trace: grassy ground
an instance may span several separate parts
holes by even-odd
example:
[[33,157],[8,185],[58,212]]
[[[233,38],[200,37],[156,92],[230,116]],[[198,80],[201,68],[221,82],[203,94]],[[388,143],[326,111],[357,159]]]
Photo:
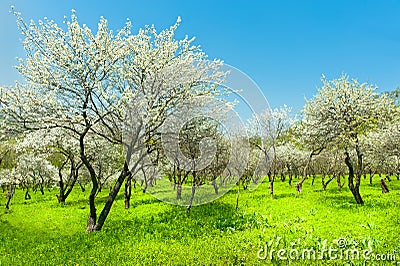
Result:
[[[131,209],[125,210],[121,196],[115,203],[102,232],[85,234],[85,224],[88,213],[87,194],[76,189],[64,205],[57,204],[55,192],[47,192],[44,196],[33,193],[31,201],[24,200],[22,191],[17,191],[9,210],[0,209],[0,265],[241,265],[271,264],[280,265],[318,265],[353,265],[362,264],[362,250],[371,249],[374,254],[395,254],[400,261],[400,181],[394,180],[389,183],[390,193],[382,195],[379,185],[370,186],[363,180],[361,192],[365,202],[365,206],[357,206],[347,187],[340,192],[334,183],[330,184],[327,191],[321,191],[319,181],[313,187],[308,179],[303,188],[303,192],[298,194],[285,183],[277,181],[275,186],[276,196],[274,200],[269,197],[268,184],[264,183],[255,192],[242,191],[239,210],[235,210],[236,190],[211,203],[193,208],[189,217],[183,207],[168,205],[137,189],[133,194]],[[340,261],[340,252],[329,255],[321,251],[330,246],[337,249],[337,243],[344,246],[343,251],[353,247],[360,252],[360,259],[347,260],[345,255]],[[296,256],[296,250],[300,252],[298,260],[280,260],[275,252],[273,258],[259,259],[257,255],[263,256],[266,244],[268,251],[285,249],[284,257],[291,253],[292,258]],[[315,260],[301,259],[301,250],[312,247],[317,251]],[[376,261],[368,261],[368,265],[397,265],[394,261]],[[98,197],[99,210],[107,195],[105,192]],[[1,194],[1,202],[5,202],[5,194]],[[325,255],[323,260],[318,259],[321,253]],[[372,255],[366,254],[372,259]]]

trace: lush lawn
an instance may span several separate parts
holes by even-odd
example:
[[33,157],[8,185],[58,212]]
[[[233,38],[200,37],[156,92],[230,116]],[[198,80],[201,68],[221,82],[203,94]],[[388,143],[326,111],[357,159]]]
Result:
[[[85,226],[88,213],[87,193],[81,193],[78,187],[64,205],[59,205],[55,197],[56,191],[48,192],[43,196],[39,193],[33,194],[31,200],[25,202],[22,191],[17,190],[9,210],[0,209],[0,265],[181,265],[207,265],[270,264],[283,265],[289,262],[278,260],[276,252],[274,259],[259,260],[257,252],[269,242],[271,248],[280,249],[285,248],[289,253],[292,248],[300,250],[313,247],[318,251],[324,250],[323,243],[336,247],[336,240],[343,238],[346,242],[346,248],[353,247],[361,252],[370,247],[374,253],[395,254],[400,261],[400,181],[394,180],[388,184],[391,192],[383,195],[376,178],[374,186],[370,186],[363,180],[361,192],[365,202],[364,206],[357,206],[347,187],[340,191],[332,181],[327,191],[322,191],[318,180],[313,187],[309,179],[304,185],[302,194],[298,194],[285,183],[277,181],[275,186],[276,198],[270,200],[267,182],[253,192],[241,191],[239,211],[235,210],[236,191],[232,191],[216,201],[205,205],[193,207],[189,217],[184,207],[168,205],[137,189],[132,196],[132,207],[128,210],[124,209],[123,199],[119,198],[115,203],[103,231],[89,234],[85,234]],[[300,260],[291,261],[292,265],[316,264],[327,265],[341,265],[348,260]],[[100,208],[108,192],[104,192],[98,198]],[[5,194],[1,194],[1,202],[5,204]],[[357,260],[352,260],[350,264],[362,264]],[[374,260],[375,265],[383,264]],[[385,264],[395,265],[393,261]]]

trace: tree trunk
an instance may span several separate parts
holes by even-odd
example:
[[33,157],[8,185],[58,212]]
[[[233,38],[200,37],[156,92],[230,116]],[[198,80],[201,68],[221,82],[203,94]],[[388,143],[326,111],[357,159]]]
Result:
[[9,209],[10,202],[14,194],[15,190],[15,185],[11,184],[10,184],[8,193],[7,194],[7,201],[5,207],[7,209]]
[[25,200],[30,200],[31,198],[30,193],[29,195],[29,190],[27,187],[26,191],[24,199],[25,197]]
[[64,192],[64,196],[63,200],[65,200],[62,202],[66,202],[65,201],[72,191],[74,187],[78,177],[78,176],[77,172],[76,174],[72,180],[71,184],[68,187],[67,191]]
[[93,231],[96,224],[97,217],[95,203],[95,199],[98,189],[98,182],[96,174],[94,169],[92,165],[87,157],[85,152],[84,139],[89,129],[87,126],[84,133],[80,136],[79,142],[80,146],[80,157],[83,163],[87,169],[89,173],[92,184],[92,188],[90,193],[89,196],[89,203],[90,211],[87,222],[86,231],[86,232],[90,232]]
[[275,174],[273,174],[271,178],[270,184],[269,189],[270,187],[270,195],[271,199],[274,199],[274,184]]
[[382,190],[382,193],[388,193],[389,191],[388,187],[384,178],[381,178],[380,181],[381,186]]
[[192,186],[191,196],[189,202],[189,203],[186,209],[187,214],[190,214],[190,209],[191,209],[194,197],[196,188],[196,186],[195,181]]
[[292,181],[293,177],[292,174],[289,174],[289,182],[288,182],[290,187],[292,187]]
[[79,186],[80,184],[81,192],[84,193],[85,191],[85,187],[80,183],[82,182],[78,182]]
[[[359,204],[364,204],[364,203],[360,194],[359,190],[360,182],[360,178],[358,174],[356,177],[354,175],[354,170],[353,166],[351,162],[349,153],[346,150],[345,155],[345,163],[348,168],[349,172],[348,183],[349,188],[353,195],[358,205]],[[356,184],[354,184],[354,177],[356,178]]]
[[240,181],[239,179],[238,186],[237,194],[236,201],[236,205],[235,208],[237,212],[239,204],[240,190]]
[[56,195],[57,199],[58,199],[58,203],[65,203],[65,197],[64,192],[65,188],[64,187],[64,183],[62,177],[63,176],[60,176],[59,185],[59,195]]
[[101,230],[108,215],[111,209],[113,203],[125,179],[130,173],[129,172],[128,166],[126,162],[125,161],[124,168],[121,172],[116,182],[112,191],[111,191],[103,209],[99,216],[99,218],[94,228],[94,230],[98,230],[97,231]]
[[296,185],[296,190],[298,193],[302,192],[302,185],[307,177],[307,171],[310,164],[313,156],[318,154],[321,153],[324,148],[324,147],[319,148],[321,149],[314,150],[311,152],[306,164],[303,170],[303,174],[302,178]]
[[44,181],[43,177],[40,177],[41,179],[39,186],[40,186],[40,191],[43,196],[44,194]]
[[89,232],[93,231],[96,224],[97,217],[95,203],[95,198],[97,190],[98,189],[96,185],[94,183],[93,186],[89,196],[89,201],[90,211],[87,222],[86,231]]
[[125,209],[129,209],[130,208],[131,190],[132,190],[131,183],[132,176],[131,175],[127,175],[129,176],[126,179],[125,184],[124,195],[124,199]]
[[281,180],[283,183],[286,179],[286,175],[283,173],[281,173],[280,178],[281,176]]
[[219,192],[218,190],[218,187],[216,183],[216,178],[214,178],[212,182],[213,187],[216,194],[217,196]]
[[176,197],[178,200],[182,198],[182,184],[181,180],[179,180],[177,186],[177,193]]
[[336,177],[334,173],[334,175],[331,175],[333,176],[329,178],[328,181],[325,182],[325,177],[327,176],[329,177],[328,173],[327,175],[323,174],[322,177],[322,190],[324,190],[325,191],[327,187],[328,184]]
[[337,176],[337,180],[338,188],[341,190],[345,184],[345,179],[342,185],[341,181],[341,177],[342,175],[340,172]]
[[325,175],[326,174],[321,174],[321,176],[322,190],[325,191],[326,190]]

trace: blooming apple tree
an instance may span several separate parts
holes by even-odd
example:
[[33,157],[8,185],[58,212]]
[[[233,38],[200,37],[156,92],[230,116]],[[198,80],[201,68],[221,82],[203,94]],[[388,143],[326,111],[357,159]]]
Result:
[[343,74],[340,78],[329,81],[323,76],[322,79],[323,86],[313,98],[307,101],[303,111],[303,133],[311,135],[308,142],[320,150],[329,147],[341,148],[344,152],[344,161],[348,169],[348,186],[358,204],[364,204],[359,191],[363,169],[363,155],[360,145],[360,138],[367,133],[376,129],[386,121],[390,120],[393,114],[394,108],[393,101],[386,95],[379,95],[376,91],[376,87],[366,83],[360,83],[356,80],[349,80],[348,76]]
[[[86,25],[80,25],[74,10],[71,17],[62,27],[46,18],[42,21],[26,23],[18,12],[14,12],[16,16],[18,25],[24,37],[25,59],[21,59],[17,69],[26,81],[1,90],[1,114],[7,126],[6,130],[21,131],[33,131],[42,129],[57,128],[65,130],[75,139],[80,160],[89,174],[92,186],[89,198],[90,213],[88,218],[87,231],[101,230],[119,190],[124,181],[153,149],[153,144],[159,140],[157,131],[168,116],[180,102],[189,100],[200,95],[217,95],[221,93],[219,85],[226,74],[218,70],[222,64],[220,60],[208,61],[205,53],[197,46],[193,46],[194,39],[175,40],[174,36],[180,20],[168,29],[159,32],[153,27],[142,28],[136,36],[131,34],[129,21],[116,34],[108,28],[108,21],[102,17],[98,24],[97,32],[93,33]],[[89,148],[92,138],[98,137],[125,148],[125,161],[122,165],[114,186],[98,219],[94,200],[100,185],[98,179],[100,168],[91,160]]]

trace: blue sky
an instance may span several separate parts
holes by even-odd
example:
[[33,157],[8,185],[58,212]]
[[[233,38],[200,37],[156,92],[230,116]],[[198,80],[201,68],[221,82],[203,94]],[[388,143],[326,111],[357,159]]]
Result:
[[46,16],[61,23],[64,15],[69,16],[71,9],[76,9],[79,21],[95,28],[100,16],[107,18],[111,28],[116,29],[122,27],[128,17],[133,21],[134,31],[146,24],[154,24],[158,29],[162,29],[174,23],[177,17],[181,15],[182,21],[177,37],[196,36],[196,41],[211,58],[220,58],[249,75],[261,87],[272,108],[285,104],[292,106],[295,111],[300,110],[304,104],[304,97],[311,97],[321,84],[320,78],[323,73],[330,79],[338,77],[345,72],[361,81],[367,81],[377,85],[381,91],[392,90],[400,85],[400,1],[317,1],[229,1],[221,0],[189,1],[164,1],[160,0],[146,1],[125,1],[29,0],[1,0],[0,5],[0,85],[11,84],[20,77],[12,67],[16,62],[16,56],[24,56],[20,41],[21,37],[15,23],[15,19],[9,12],[10,6],[14,5],[26,19],[40,19]]

